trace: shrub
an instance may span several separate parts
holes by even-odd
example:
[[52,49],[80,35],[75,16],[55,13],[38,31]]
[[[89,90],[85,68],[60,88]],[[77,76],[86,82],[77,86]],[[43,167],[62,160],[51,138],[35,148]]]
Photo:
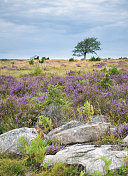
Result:
[[96,59],[93,55],[89,60],[90,61],[96,61]]
[[103,79],[102,77],[102,80],[100,82],[101,87],[106,88],[113,88],[113,83],[111,79],[110,80],[110,75],[108,74],[107,73]]
[[101,61],[101,58],[99,57],[95,58],[94,56],[90,58],[89,61]]
[[109,67],[109,71],[108,71],[110,75],[113,75],[120,74],[120,72],[114,64],[110,69]]
[[50,60],[49,57],[45,58],[47,57],[42,57],[40,61],[39,59],[39,63],[44,63],[45,60]]
[[33,59],[35,60],[39,60],[39,56],[37,56]]
[[97,56],[96,61],[101,61],[101,59],[102,58],[98,57]]
[[109,74],[110,75],[116,75],[120,74],[120,72],[114,64],[112,67],[105,67],[100,71],[103,71]]
[[45,56],[45,60],[50,60],[50,58],[48,57],[46,58]]
[[70,62],[74,62],[76,60],[74,58],[70,58],[69,61]]
[[32,58],[29,62],[30,65],[33,65],[34,64],[34,60]]
[[44,63],[45,60],[43,56],[40,61],[39,59],[39,63]]

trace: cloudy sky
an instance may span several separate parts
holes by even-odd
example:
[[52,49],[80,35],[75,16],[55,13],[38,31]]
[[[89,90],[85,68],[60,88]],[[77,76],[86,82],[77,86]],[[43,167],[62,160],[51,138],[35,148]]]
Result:
[[[124,56],[128,57],[128,0],[0,0],[0,58],[29,58],[34,55],[44,56],[56,59],[67,59],[72,57],[72,51],[78,42],[88,37],[96,37],[99,42],[100,40],[102,50],[97,52],[98,56],[106,58],[108,57],[115,58],[124,57]],[[89,58],[93,55],[88,53],[87,58]]]

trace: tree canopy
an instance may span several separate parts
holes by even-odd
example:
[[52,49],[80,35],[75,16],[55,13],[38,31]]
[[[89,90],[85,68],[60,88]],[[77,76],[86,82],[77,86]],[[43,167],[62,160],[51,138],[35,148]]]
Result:
[[82,56],[84,56],[84,59],[86,59],[86,54],[89,53],[95,53],[96,55],[96,52],[94,51],[102,49],[100,47],[101,44],[98,40],[97,42],[97,38],[91,37],[93,38],[87,38],[80,42],[76,45],[74,50],[73,51],[73,56],[79,56],[77,57]]

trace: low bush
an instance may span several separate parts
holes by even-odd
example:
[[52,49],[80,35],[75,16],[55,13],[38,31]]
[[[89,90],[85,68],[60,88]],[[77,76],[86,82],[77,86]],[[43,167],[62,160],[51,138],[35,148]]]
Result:
[[40,61],[39,59],[39,63],[44,63],[45,60],[50,60],[49,57],[45,58],[47,57],[42,57]]
[[114,64],[110,69],[109,67],[109,71],[108,71],[110,75],[115,75],[120,74],[120,72]]
[[95,58],[94,56],[90,58],[89,61],[101,61],[101,58],[99,57]]
[[37,56],[33,59],[35,60],[39,60],[39,56]]
[[34,64],[34,60],[32,58],[29,62],[30,65],[33,65]]
[[104,76],[100,82],[101,87],[106,89],[111,88],[113,88],[113,81],[111,79],[109,74],[106,74],[105,77]]
[[70,58],[69,61],[70,62],[74,62],[76,60],[74,58]]
[[39,63],[44,63],[44,61],[46,60],[43,59],[39,60]]

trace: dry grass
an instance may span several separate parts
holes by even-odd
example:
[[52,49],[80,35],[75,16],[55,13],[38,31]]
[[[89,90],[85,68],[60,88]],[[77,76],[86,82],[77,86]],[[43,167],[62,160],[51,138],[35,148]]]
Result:
[[[0,75],[7,75],[7,76],[11,75],[17,77],[21,76],[22,75],[28,74],[38,65],[41,67],[43,72],[45,73],[57,75],[61,76],[65,76],[67,72],[71,71],[69,70],[77,71],[81,71],[81,73],[86,73],[91,72],[95,70],[99,70],[102,69],[95,66],[96,65],[103,62],[107,64],[101,68],[104,68],[105,66],[109,66],[107,67],[114,65],[118,66],[118,70],[123,69],[123,71],[128,70],[128,62],[125,61],[120,59],[121,60],[114,60],[110,59],[112,60],[107,60],[107,62],[104,60],[102,60],[98,62],[91,62],[88,60],[83,60],[85,61],[79,60],[74,62],[70,62],[67,60],[48,60],[41,64],[39,64],[37,60],[35,62],[34,60],[34,65],[30,65],[29,62],[29,60],[13,60],[1,61],[0,59],[0,67],[7,66],[7,68],[5,69],[0,69]],[[120,67],[120,63],[121,61],[126,62]]]

